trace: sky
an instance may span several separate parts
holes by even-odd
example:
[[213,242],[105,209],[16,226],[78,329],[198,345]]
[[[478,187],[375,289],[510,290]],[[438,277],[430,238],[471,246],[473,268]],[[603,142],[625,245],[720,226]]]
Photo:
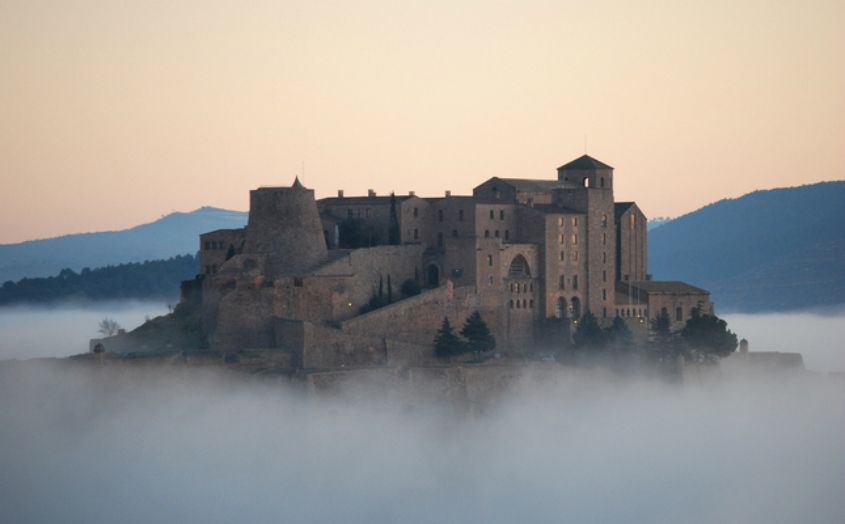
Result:
[[349,194],[417,191],[420,195],[464,194],[489,177],[554,178],[556,167],[586,152],[615,167],[615,199],[637,201],[648,217],[677,216],[714,201],[761,189],[845,178],[845,4],[839,0],[666,2],[656,1],[386,1],[203,1],[151,2],[0,0],[0,244],[86,231],[120,229],[205,205],[246,210],[249,190],[262,185],[289,185],[296,174],[322,198],[343,189]]

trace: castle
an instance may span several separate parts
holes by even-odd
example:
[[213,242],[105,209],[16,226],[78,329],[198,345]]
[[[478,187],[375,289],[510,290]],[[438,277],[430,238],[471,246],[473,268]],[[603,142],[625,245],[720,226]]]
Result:
[[[433,358],[432,341],[445,316],[458,328],[470,314],[478,310],[497,340],[497,351],[519,356],[569,337],[570,330],[588,310],[606,327],[618,315],[638,337],[645,337],[650,323],[662,312],[670,316],[673,331],[681,328],[695,307],[712,314],[709,292],[682,282],[652,280],[647,272],[647,218],[635,203],[614,201],[612,167],[585,155],[559,167],[555,179],[492,178],[475,187],[472,196],[421,197],[414,194],[396,195],[338,196],[319,200],[297,180],[289,187],[264,187],[251,191],[248,225],[242,229],[211,231],[200,236],[202,324],[212,351],[277,350],[293,368],[317,369],[424,362]],[[420,285],[421,293],[407,291]]]

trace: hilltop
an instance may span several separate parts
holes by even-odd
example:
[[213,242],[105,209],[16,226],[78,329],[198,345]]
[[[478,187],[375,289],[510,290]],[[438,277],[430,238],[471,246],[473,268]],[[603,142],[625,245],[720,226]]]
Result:
[[782,311],[842,304],[845,300],[845,181],[834,181],[796,187],[756,191],[738,198],[721,200],[655,228],[649,235],[649,270],[656,278],[688,280],[710,290],[720,311]]
[[190,212],[175,212],[149,223],[124,230],[64,235],[60,237],[0,245],[0,283],[18,280],[25,277],[33,278],[56,275],[65,268],[78,272],[87,267],[92,269],[112,265],[168,258],[179,255],[194,254],[199,250],[198,239],[200,234],[218,229],[243,227],[247,220],[247,213],[210,207],[203,207]]

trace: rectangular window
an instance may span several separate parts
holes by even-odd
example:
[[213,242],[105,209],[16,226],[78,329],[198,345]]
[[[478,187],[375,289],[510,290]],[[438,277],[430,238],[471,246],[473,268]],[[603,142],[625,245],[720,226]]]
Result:
[[604,270],[602,272],[602,280],[603,282],[607,282],[607,272],[608,271]]
[[566,235],[562,234],[560,236],[560,243],[563,244],[565,243],[565,236]]
[[577,245],[578,243],[578,238],[577,234],[573,233],[572,236],[572,243],[573,245]]
[[489,212],[489,217],[491,220],[495,218],[495,214],[494,210],[491,209]]
[[560,261],[564,261],[565,259],[565,251],[560,251],[560,258],[559,256]]
[[558,220],[558,225],[561,227],[565,226],[564,225],[564,219],[563,217],[559,217]]
[[577,262],[579,258],[578,253],[577,251],[574,251],[571,256],[571,261],[576,262]]
[[607,253],[605,252],[603,252],[603,256],[602,257],[603,263],[607,263]]
[[204,245],[205,250],[209,250],[210,248],[210,242],[206,240]]
[[458,213],[458,217],[459,221],[463,221],[464,219],[464,212],[463,210],[459,210]]
[[415,218],[418,217],[418,209],[419,208],[415,207],[413,209],[413,215]]
[[504,235],[505,240],[509,240],[509,230],[505,230],[505,237]]
[[497,238],[499,238],[500,234],[500,231],[499,230],[495,230],[494,235]]
[[419,233],[418,229],[414,229],[413,234],[414,241],[419,239]]
[[607,291],[606,289],[602,289],[602,300],[607,300]]
[[605,245],[606,245],[607,240],[607,236],[606,233],[602,233],[602,244]]
[[489,255],[487,256],[488,266],[492,267],[493,265],[493,256],[491,255]]
[[492,286],[493,284],[493,280],[494,280],[492,275],[488,277],[488,285]]
[[559,278],[559,289],[563,290],[564,288],[565,290],[565,275],[561,274]]
[[490,231],[489,230],[485,230],[484,236],[485,238],[489,238],[490,234]]
[[629,216],[629,228],[632,230],[636,229],[635,228],[635,216],[632,211],[632,213]]
[[571,220],[572,226],[577,226],[578,224],[578,218],[576,217],[572,217],[572,222]]
[[500,220],[504,220],[505,218],[505,212],[504,210],[500,210]]
[[573,275],[572,280],[572,288],[575,290],[579,289],[578,288],[578,275]]
[[370,216],[370,208],[366,208],[365,213],[365,215],[368,219]]
[[441,209],[442,210],[438,210],[438,220],[439,222],[443,222],[443,210]]

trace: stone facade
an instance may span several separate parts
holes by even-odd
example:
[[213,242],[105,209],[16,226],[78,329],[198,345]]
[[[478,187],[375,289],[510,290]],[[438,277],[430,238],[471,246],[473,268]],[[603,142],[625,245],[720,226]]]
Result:
[[[202,318],[212,350],[276,349],[290,353],[290,361],[309,369],[422,361],[432,357],[431,343],[445,316],[458,328],[472,312],[479,311],[495,336],[500,350],[514,354],[530,353],[549,333],[569,333],[568,326],[589,311],[606,327],[619,315],[640,334],[665,307],[676,326],[687,318],[692,307],[712,311],[708,292],[682,283],[661,283],[648,280],[646,250],[646,217],[635,203],[615,203],[613,191],[613,168],[586,155],[558,168],[555,179],[492,178],[476,187],[472,195],[429,198],[407,195],[347,197],[342,194],[317,201],[297,180],[291,188],[262,188],[252,191],[249,221],[246,229],[214,231],[201,236]],[[414,297],[401,296],[402,283],[415,280],[425,291]],[[371,310],[366,306],[377,299],[382,308]]]

